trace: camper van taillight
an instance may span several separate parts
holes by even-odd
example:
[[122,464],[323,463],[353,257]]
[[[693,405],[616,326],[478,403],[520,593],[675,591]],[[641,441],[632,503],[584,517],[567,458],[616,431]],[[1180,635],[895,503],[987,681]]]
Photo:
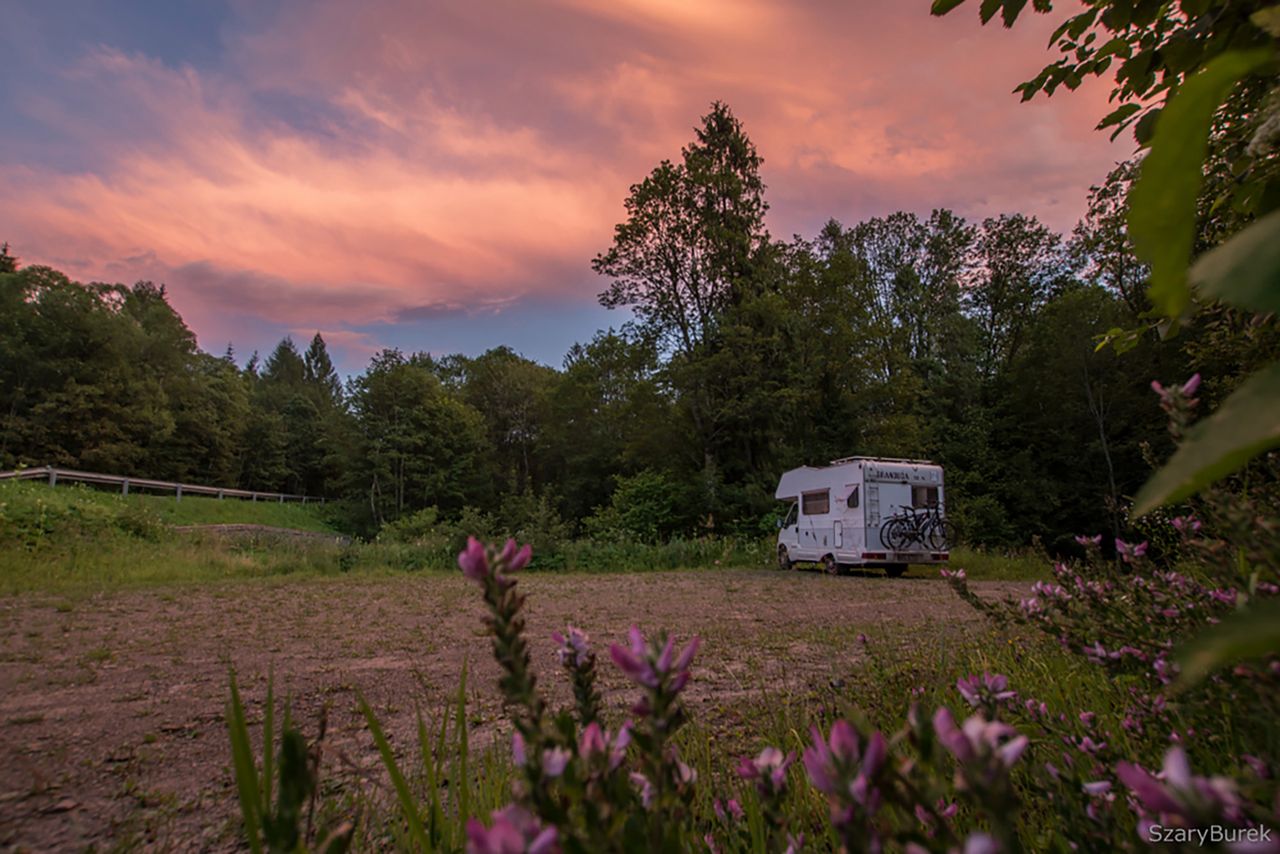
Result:
[[932,553],[931,557],[933,560],[937,560],[944,561],[949,559],[949,553]]
[[863,553],[862,557],[865,560],[883,560],[887,559],[887,553]]

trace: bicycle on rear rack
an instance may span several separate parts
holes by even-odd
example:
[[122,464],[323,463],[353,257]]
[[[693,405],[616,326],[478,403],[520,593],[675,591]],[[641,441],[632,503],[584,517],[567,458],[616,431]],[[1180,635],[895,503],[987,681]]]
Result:
[[943,516],[938,505],[934,503],[924,508],[901,506],[902,512],[886,519],[880,530],[881,542],[892,551],[905,551],[915,544],[933,551],[945,551],[956,541],[955,525]]

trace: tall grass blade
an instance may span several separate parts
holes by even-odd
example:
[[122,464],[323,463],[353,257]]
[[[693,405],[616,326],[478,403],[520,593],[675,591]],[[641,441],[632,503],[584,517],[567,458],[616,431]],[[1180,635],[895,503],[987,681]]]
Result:
[[272,792],[274,777],[275,738],[274,733],[274,706],[273,673],[269,672],[263,728],[263,754],[261,791],[262,789],[262,814],[267,815],[271,814]]
[[407,823],[410,836],[417,851],[430,852],[434,850],[422,824],[417,805],[406,781],[397,764],[392,750],[373,711],[364,698],[360,695],[359,700],[360,707],[393,784],[403,814]]
[[227,719],[237,790],[241,807],[244,829],[251,851],[257,854],[261,852],[260,830],[261,826],[260,797],[257,773],[253,757],[243,706],[234,672],[229,675],[231,700],[228,705]]
[[469,756],[468,733],[466,714],[466,690],[468,661],[464,658],[457,697],[455,713],[455,725],[457,733],[458,774],[454,775],[455,790],[458,800],[458,825],[463,825],[471,817],[470,806],[470,777],[468,765]]
[[441,835],[444,847],[448,850],[452,850],[456,848],[453,831],[456,824],[444,821],[444,805],[438,798],[440,787],[446,777],[445,760],[448,735],[448,717],[447,710],[442,709],[440,716],[440,724],[436,739],[435,757],[433,771],[437,788],[437,797],[441,820]]
[[440,776],[436,756],[432,752],[430,735],[420,709],[416,713],[418,742],[428,790],[428,834],[433,845],[439,845],[441,840],[441,826],[443,822],[439,790]]

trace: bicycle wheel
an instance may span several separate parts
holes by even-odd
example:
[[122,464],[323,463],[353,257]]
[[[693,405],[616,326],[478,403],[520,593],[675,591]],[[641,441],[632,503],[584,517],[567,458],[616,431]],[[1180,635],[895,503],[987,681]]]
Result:
[[896,517],[891,517],[883,521],[879,531],[879,537],[882,548],[890,548],[889,544],[891,532],[895,527],[899,521]]
[[914,539],[913,527],[907,520],[897,519],[889,531],[887,546],[894,551],[904,551]]
[[956,529],[954,523],[944,518],[936,520],[929,526],[928,539],[930,548],[935,551],[946,551],[956,542]]

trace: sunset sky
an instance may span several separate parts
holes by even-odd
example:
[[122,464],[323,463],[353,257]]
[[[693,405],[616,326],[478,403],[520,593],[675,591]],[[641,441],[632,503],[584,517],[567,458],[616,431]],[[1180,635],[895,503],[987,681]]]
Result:
[[712,100],[724,99],[744,122],[763,159],[774,236],[811,235],[828,217],[851,223],[868,216],[946,206],[974,219],[1018,209],[1067,231],[1084,210],[1087,190],[1133,147],[1091,129],[1108,108],[1103,84],[1022,105],[1010,89],[1048,62],[1047,35],[1063,15],[1026,17],[1013,31],[978,24],[975,2],[940,20],[928,15],[929,0],[550,0],[227,2],[0,2],[5,69],[0,81],[0,231],[24,264],[51,264],[82,280],[166,282],[174,303],[209,351],[268,349],[285,333],[304,340],[320,329],[344,372],[357,372],[380,347],[475,354],[500,343],[556,366],[569,345],[628,318],[595,303],[605,283],[590,270],[590,258],[607,247],[628,189],[663,158],[675,158]]

